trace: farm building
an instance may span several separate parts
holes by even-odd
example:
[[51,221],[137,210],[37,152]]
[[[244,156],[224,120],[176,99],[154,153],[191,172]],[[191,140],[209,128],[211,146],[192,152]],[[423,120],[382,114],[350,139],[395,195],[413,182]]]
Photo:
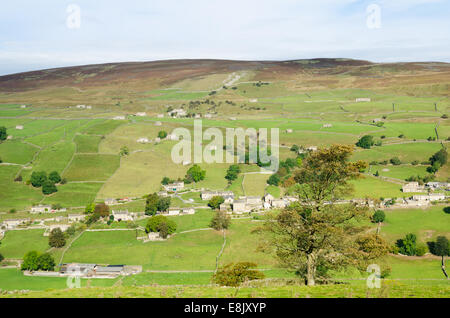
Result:
[[413,198],[414,201],[438,201],[445,200],[446,198],[445,194],[433,193],[432,194],[424,195],[414,195]]
[[146,112],[138,112],[134,115],[138,117],[143,117],[147,116]]
[[22,105],[21,104],[20,108],[24,109],[28,107],[26,105]]
[[233,212],[236,213],[242,213],[247,211],[246,202],[246,200],[244,199],[238,199],[240,200],[235,200],[232,205]]
[[164,114],[159,114],[158,113],[157,118],[164,118]]
[[18,130],[23,130],[24,128],[24,126],[22,125],[16,125],[15,129]]
[[275,199],[271,194],[267,193],[268,194],[265,194],[263,198],[264,202],[269,203],[271,205],[273,200]]
[[258,101],[258,99],[254,98],[255,99],[250,99],[249,102],[252,103],[257,103]]
[[179,215],[181,213],[181,209],[177,207],[172,207],[174,208],[169,208],[168,212],[166,213],[169,215]]
[[115,120],[125,120],[125,116],[121,115],[120,116],[116,116],[112,119]]
[[250,196],[246,198],[246,201],[247,205],[254,206],[262,205],[262,199],[260,197],[256,196]]
[[354,101],[359,102],[370,102],[371,100],[371,98],[356,98],[356,100]]
[[136,141],[139,143],[146,144],[144,143],[149,143],[150,141],[148,138],[144,137],[140,138]]
[[31,214],[44,213],[51,213],[52,211],[52,207],[49,205],[37,205],[39,206],[34,206],[32,207],[30,212]]
[[450,183],[446,182],[428,182],[427,184],[426,182],[426,187],[427,187],[433,190],[442,189],[449,189],[450,187]]
[[324,123],[323,128],[330,128],[334,125],[330,124],[325,124]]
[[108,198],[104,200],[105,204],[108,205],[113,205],[117,204],[117,200],[112,198]]
[[127,211],[129,210],[113,210],[112,213],[113,216],[115,221],[132,221],[133,219],[133,218],[132,214]]
[[286,133],[293,133],[293,129],[288,129],[287,128]]
[[285,208],[287,206],[287,202],[285,200],[281,199],[274,199],[271,204],[272,208]]
[[205,200],[210,200],[212,197],[217,196],[221,196],[226,200],[234,199],[234,193],[231,191],[203,191],[201,194],[201,199],[207,201]]
[[49,236],[52,231],[58,228],[63,232],[64,232],[72,225],[68,224],[51,224],[53,225],[49,225],[43,235],[44,236]]
[[419,192],[423,191],[423,187],[419,186],[419,183],[417,182],[410,182],[402,186],[402,190],[404,193]]
[[184,117],[188,114],[187,113],[184,109],[175,109],[171,111],[170,110],[169,115],[172,117]]
[[183,189],[184,189],[184,182],[182,181],[178,181],[180,182],[169,183],[171,184],[163,185],[163,186],[166,191],[170,191],[174,192],[179,191]]
[[3,228],[4,226],[6,230],[11,230],[16,228],[20,225],[26,224],[26,223],[30,222],[30,219],[11,219],[9,220],[4,220],[2,224]]
[[155,124],[155,126],[162,126],[162,123],[160,121],[156,121]]
[[179,136],[178,136],[175,134],[170,134],[168,135],[167,135],[166,139],[173,141],[177,141],[179,140]]
[[68,218],[69,223],[78,222],[85,220],[86,216],[87,215],[79,214],[70,214],[69,213]]
[[191,207],[187,207],[189,208],[183,208],[182,211],[183,214],[195,214],[195,208]]
[[318,147],[316,146],[311,146],[307,148],[307,150],[313,152],[318,150]]

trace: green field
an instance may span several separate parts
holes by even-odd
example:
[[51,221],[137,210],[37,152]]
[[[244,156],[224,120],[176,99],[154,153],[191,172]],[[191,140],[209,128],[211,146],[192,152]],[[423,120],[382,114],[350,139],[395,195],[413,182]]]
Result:
[[112,176],[120,164],[120,160],[119,156],[115,155],[89,154],[90,155],[80,154],[74,155],[74,157],[69,167],[65,172],[63,176],[69,181],[105,181]]

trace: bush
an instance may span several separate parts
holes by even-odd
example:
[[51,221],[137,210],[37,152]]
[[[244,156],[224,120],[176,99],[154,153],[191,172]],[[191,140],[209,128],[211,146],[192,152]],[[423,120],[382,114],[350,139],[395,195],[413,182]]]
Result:
[[428,251],[428,249],[426,245],[424,244],[417,244],[416,249],[416,256],[424,256]]
[[4,256],[0,253],[0,261],[1,263],[4,259]]
[[418,165],[419,163],[419,161],[418,160],[414,160],[414,162],[413,160],[411,164],[414,165]]
[[2,126],[0,128],[0,141],[4,141],[6,140],[8,136],[6,127]]
[[243,282],[253,280],[262,279],[265,277],[263,273],[252,268],[257,268],[257,264],[248,262],[241,262],[236,264],[232,263],[228,264],[220,268],[214,275],[212,279],[214,283],[223,286],[235,287],[240,286]]
[[375,223],[379,223],[384,222],[385,218],[385,214],[384,211],[380,210],[378,210],[373,214],[372,218],[372,222]]
[[213,196],[208,203],[208,206],[215,210],[219,209],[221,204],[224,203],[224,198],[221,196]]
[[158,136],[161,140],[162,139],[166,138],[168,134],[167,133],[166,131],[160,131],[158,132]]
[[356,144],[356,146],[366,149],[370,149],[374,144],[374,141],[373,136],[369,135],[366,135],[359,139],[359,140]]
[[159,227],[161,223],[166,223],[167,227],[167,233],[170,234],[174,233],[176,231],[177,225],[175,222],[162,215],[158,215],[150,218],[149,219],[146,225],[146,229],[145,229],[147,233],[154,232],[159,232],[160,228]]
[[221,230],[228,229],[229,226],[231,222],[231,218],[223,211],[217,211],[211,221],[210,226],[216,230]]
[[278,186],[280,182],[280,178],[278,174],[274,174],[272,175],[271,175],[267,181],[268,184],[271,185]]
[[61,230],[60,228],[55,228],[50,232],[49,239],[49,246],[57,248],[60,248],[66,245],[66,240],[65,236]]
[[190,168],[187,172],[186,177],[186,179],[190,179],[194,182],[198,182],[204,180],[206,176],[206,170],[203,170],[196,164]]
[[399,249],[399,253],[403,254],[404,255],[412,256],[416,255],[416,251],[417,245],[416,247],[417,238],[415,234],[410,233],[406,235],[404,239],[400,239],[397,241],[397,245]]
[[393,165],[400,165],[402,163],[400,159],[397,157],[393,157],[395,158],[391,158],[390,161]]
[[54,193],[58,191],[56,185],[50,180],[46,180],[42,185],[42,193],[45,195],[49,195]]
[[48,179],[54,183],[55,184],[56,184],[60,183],[62,179],[61,178],[58,172],[56,171],[54,171],[49,174]]
[[47,175],[46,172],[42,171],[36,172],[38,171],[34,171],[31,175],[30,181],[31,181],[32,186],[38,188],[42,186],[47,179]]

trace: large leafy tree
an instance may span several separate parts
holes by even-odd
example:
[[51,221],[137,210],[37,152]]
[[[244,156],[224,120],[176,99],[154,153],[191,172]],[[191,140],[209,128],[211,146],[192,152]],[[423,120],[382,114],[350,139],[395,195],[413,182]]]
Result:
[[49,180],[56,184],[60,183],[62,179],[61,178],[61,177],[57,171],[54,171],[50,173],[48,177]]
[[226,212],[222,211],[217,211],[211,221],[210,226],[216,230],[221,230],[228,229],[229,226],[231,222],[231,218],[228,216]]
[[436,240],[436,242],[434,246],[434,253],[437,255],[442,257],[441,266],[442,270],[444,274],[447,278],[449,277],[446,271],[444,257],[450,255],[450,244],[448,239],[444,236],[438,236]]
[[366,149],[370,149],[375,143],[373,136],[369,135],[364,135],[366,136],[361,137],[357,143],[356,142],[356,146]]
[[364,270],[370,260],[380,257],[388,252],[388,246],[380,237],[366,233],[367,228],[357,222],[370,217],[366,208],[352,204],[344,205],[334,203],[345,195],[351,193],[352,188],[348,181],[360,177],[360,171],[367,166],[362,162],[348,162],[353,150],[353,146],[335,145],[327,149],[322,149],[312,153],[303,161],[303,165],[295,174],[296,187],[295,191],[300,201],[288,207],[279,213],[270,215],[260,231],[265,234],[266,243],[262,246],[268,251],[273,251],[282,265],[294,270],[306,280],[307,284],[311,286],[315,284],[317,278],[325,278],[330,270],[335,269],[339,270],[352,265]]
[[212,208],[213,209],[219,209],[221,204],[224,203],[224,198],[221,196],[213,196],[208,203],[208,206]]
[[42,193],[45,195],[49,195],[54,193],[58,191],[56,186],[52,181],[48,180],[46,180],[42,185]]
[[66,243],[66,239],[63,232],[62,232],[60,228],[55,228],[50,232],[49,239],[49,246],[57,248],[59,248],[63,247]]
[[37,265],[39,270],[48,271],[53,271],[56,264],[55,265],[55,261],[52,256],[48,253],[45,253],[38,256],[37,261]]
[[153,193],[153,194],[148,195],[146,201],[145,214],[148,215],[155,215],[158,209],[159,195],[158,197],[157,193]]
[[21,269],[24,270],[35,271],[39,269],[38,264],[38,252],[34,251],[31,251],[24,255],[22,266],[21,264]]
[[47,175],[45,171],[34,171],[31,175],[31,176],[30,180],[33,187],[37,187],[38,188],[42,186],[47,179]]
[[194,165],[188,170],[186,175],[186,179],[191,180],[194,182],[198,182],[204,180],[206,175],[206,170],[202,170],[200,166],[196,165]]
[[245,262],[241,262],[236,264],[232,263],[228,264],[220,268],[214,275],[212,279],[214,283],[224,286],[237,287],[246,281],[262,279],[266,276],[264,274],[256,269],[257,265],[256,263]]
[[6,140],[8,136],[6,127],[2,126],[0,128],[0,141],[2,141]]

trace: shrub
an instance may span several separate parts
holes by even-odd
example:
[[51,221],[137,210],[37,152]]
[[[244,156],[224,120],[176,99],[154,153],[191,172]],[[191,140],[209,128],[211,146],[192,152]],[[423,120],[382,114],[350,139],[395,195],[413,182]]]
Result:
[[390,161],[393,165],[399,165],[401,164],[401,160],[397,157],[393,157],[395,158],[391,158]]
[[221,196],[213,196],[208,203],[208,206],[215,210],[219,209],[219,208],[222,203],[224,203],[224,198]]
[[278,174],[274,174],[272,175],[271,175],[267,181],[268,184],[271,185],[278,186],[280,182],[280,178]]
[[203,170],[196,164],[190,168],[187,172],[186,177],[187,179],[191,179],[194,182],[198,182],[204,180],[206,176],[206,170]]
[[216,284],[223,286],[235,287],[240,286],[243,282],[253,280],[262,279],[266,276],[260,271],[253,269],[257,267],[257,264],[248,262],[241,262],[236,264],[232,263],[228,264],[220,268],[214,275],[212,279]]
[[384,222],[385,218],[385,214],[384,211],[380,210],[378,210],[373,214],[372,218],[372,222],[377,223],[379,223]]
[[356,146],[366,149],[370,149],[374,144],[374,141],[373,136],[369,135],[366,135],[359,139],[359,140],[356,144]]
[[0,253],[0,261],[1,263],[4,259],[4,256]]
[[158,132],[158,136],[161,140],[162,139],[166,138],[168,134],[167,133],[166,131],[160,131]]
[[415,234],[410,233],[406,235],[404,239],[401,239],[397,241],[397,245],[399,249],[399,253],[403,254],[404,255],[412,256],[416,255],[416,246],[417,238]]
[[417,244],[416,249],[416,256],[424,256],[428,251],[428,249],[426,245],[424,244]]
[[49,246],[57,248],[61,248],[61,247],[65,246],[66,242],[65,236],[64,235],[60,228],[55,228],[50,232],[49,239]]
[[37,187],[38,188],[42,186],[47,179],[47,175],[46,172],[42,171],[34,171],[31,175],[31,176],[30,180],[33,187]]
[[211,221],[210,226],[216,230],[221,230],[228,229],[229,226],[231,222],[231,218],[223,211],[217,211]]
[[56,185],[50,180],[46,180],[42,185],[42,193],[45,195],[49,195],[54,193],[58,191]]
[[177,225],[175,222],[162,215],[158,215],[150,218],[149,219],[146,225],[146,231],[147,233],[154,232],[159,232],[159,227],[161,223],[166,223],[167,227],[167,233],[170,234],[174,233],[176,231]]
[[419,163],[419,161],[417,160],[415,160],[410,163],[413,165],[418,165]]

